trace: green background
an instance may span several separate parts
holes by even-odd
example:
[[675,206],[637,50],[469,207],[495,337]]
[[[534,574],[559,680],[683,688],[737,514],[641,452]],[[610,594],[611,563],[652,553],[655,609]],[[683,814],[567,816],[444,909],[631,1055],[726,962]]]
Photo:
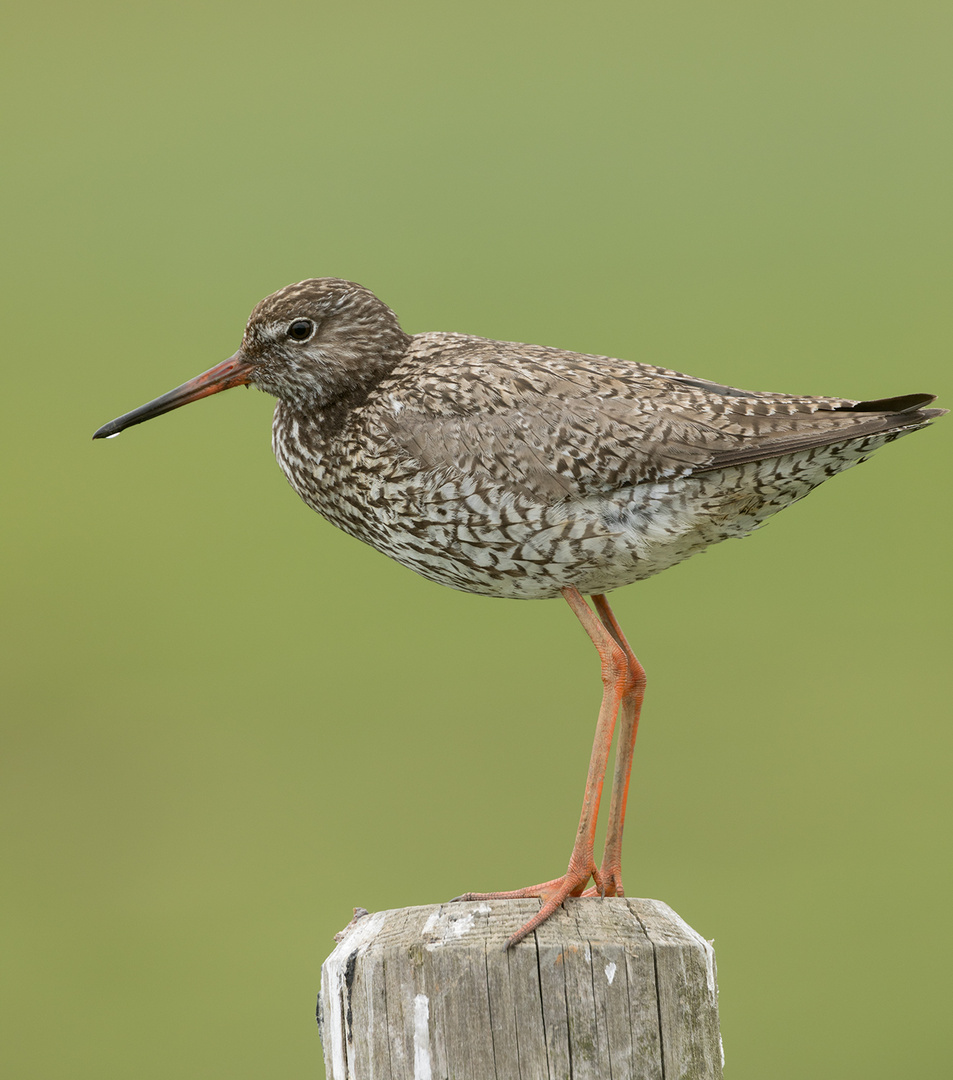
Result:
[[[745,388],[869,397],[931,390],[950,402],[952,8],[934,2],[432,3],[86,3],[19,5],[4,28],[3,492],[4,881],[6,1070],[18,1079],[321,1076],[313,1012],[321,962],[356,904],[375,909],[441,901],[467,889],[512,888],[562,871],[574,831],[600,690],[596,658],[565,605],[479,599],[433,586],[321,522],[287,488],[269,452],[270,399],[233,391],[103,443],[89,441],[95,427],[220,361],[237,347],[248,310],[263,295],[305,276],[337,275],[364,282],[397,310],[407,330],[448,329],[646,360]],[[944,1076],[950,1065],[950,422],[947,418],[822,489],[759,533],[615,595],[615,608],[650,676],[630,803],[625,879],[630,893],[665,899],[717,946],[728,1075],[733,1078]]]

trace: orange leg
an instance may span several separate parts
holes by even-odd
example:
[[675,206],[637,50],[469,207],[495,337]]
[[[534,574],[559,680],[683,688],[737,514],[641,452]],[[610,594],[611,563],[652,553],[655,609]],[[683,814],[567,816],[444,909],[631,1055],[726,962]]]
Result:
[[587,890],[583,895],[595,895],[624,896],[621,877],[622,840],[628,790],[641,708],[644,697],[646,678],[644,669],[632,651],[604,595],[596,595],[592,598],[602,623],[625,654],[627,662],[626,684],[622,699],[616,757],[609,810],[607,838],[599,873],[599,888]]
[[[603,595],[594,597],[598,617],[575,587],[566,587],[562,593],[594,644],[600,656],[604,692],[596,729],[579,824],[567,871],[561,878],[513,891],[490,893],[469,893],[455,899],[471,900],[536,897],[543,900],[540,911],[506,942],[507,949],[536,929],[569,897],[582,895],[591,877],[597,885],[591,894],[621,895],[620,863],[622,828],[634,737],[645,674],[628,647]],[[623,711],[623,735],[626,740],[625,754],[620,747],[614,783],[621,789],[618,795],[614,790],[610,808],[612,815],[603,866],[609,876],[605,879],[594,863],[594,840],[601,796],[613,733],[621,704]]]

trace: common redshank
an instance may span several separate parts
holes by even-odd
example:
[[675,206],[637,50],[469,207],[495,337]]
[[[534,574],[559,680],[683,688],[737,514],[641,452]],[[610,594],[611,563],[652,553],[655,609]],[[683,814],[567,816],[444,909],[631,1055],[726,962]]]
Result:
[[[288,481],[306,503],[336,526],[431,580],[462,591],[518,599],[565,598],[599,653],[604,687],[579,824],[566,874],[553,880],[508,892],[466,894],[458,899],[539,897],[540,911],[506,942],[511,947],[543,922],[571,895],[622,895],[621,857],[627,790],[646,677],[606,601],[606,592],[657,573],[720,540],[744,535],[833,475],[864,460],[875,448],[926,425],[947,410],[925,408],[934,397],[920,393],[869,401],[749,392],[651,365],[454,333],[406,334],[392,311],[365,287],[344,280],[323,277],[292,284],[259,302],[251,314],[238,352],[209,371],[99,429],[93,438],[104,438],[185,404],[234,386],[250,384],[276,397],[272,447]],[[602,788],[617,718],[619,734],[603,859],[597,868],[593,848]]]

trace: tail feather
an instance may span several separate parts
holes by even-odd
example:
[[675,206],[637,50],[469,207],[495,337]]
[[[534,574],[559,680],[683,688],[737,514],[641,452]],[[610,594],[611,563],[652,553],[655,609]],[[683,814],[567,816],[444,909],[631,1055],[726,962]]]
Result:
[[853,443],[872,436],[885,435],[888,441],[927,426],[929,421],[946,413],[946,409],[924,409],[920,407],[934,400],[933,395],[913,395],[856,403],[833,411],[832,419],[839,412],[861,412],[869,415],[863,420],[858,419],[851,427],[834,424],[827,430],[799,431],[795,430],[750,442],[729,450],[714,453],[710,462],[695,471],[703,472],[746,463],[777,458],[821,447]]

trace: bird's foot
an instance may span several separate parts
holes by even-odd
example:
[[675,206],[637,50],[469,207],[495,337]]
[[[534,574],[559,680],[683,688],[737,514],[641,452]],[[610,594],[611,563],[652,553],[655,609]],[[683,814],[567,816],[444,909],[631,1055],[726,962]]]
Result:
[[621,871],[618,867],[612,868],[604,866],[597,872],[598,884],[585,890],[581,895],[585,897],[624,897],[625,893],[622,886]]
[[[534,916],[505,942],[504,949],[509,949],[535,930],[559,908],[567,898],[588,895],[602,895],[602,880],[594,863],[584,869],[576,869],[571,866],[562,877],[543,883],[511,891],[484,893],[467,893],[456,897],[450,902],[504,899],[537,898],[543,901],[538,913]],[[590,879],[596,880],[595,890],[584,891]]]

